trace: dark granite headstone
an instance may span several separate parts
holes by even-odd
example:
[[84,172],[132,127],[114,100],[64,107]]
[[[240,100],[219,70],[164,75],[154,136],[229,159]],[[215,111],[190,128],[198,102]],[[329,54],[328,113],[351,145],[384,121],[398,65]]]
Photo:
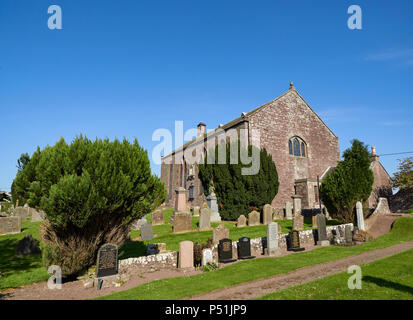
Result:
[[140,227],[141,238],[143,240],[149,240],[153,238],[154,236],[153,232],[153,228],[151,224],[145,224]]
[[118,274],[118,247],[114,244],[105,244],[99,249],[98,253],[96,273],[97,277],[102,277],[114,275]]
[[301,248],[300,246],[299,231],[297,230],[292,230],[289,234],[289,246],[287,250],[296,252],[305,250],[305,248]]
[[219,241],[218,248],[218,261],[223,263],[227,263],[232,262],[237,260],[233,258],[232,246],[232,242],[230,239],[226,238]]
[[317,214],[317,221],[318,237],[318,241],[323,241],[328,240],[327,236],[326,223],[326,219],[324,215],[322,214]]
[[250,242],[250,238],[246,237],[240,237],[238,243],[237,242],[238,258],[241,259],[250,259],[255,258],[255,256],[251,256],[251,249]]

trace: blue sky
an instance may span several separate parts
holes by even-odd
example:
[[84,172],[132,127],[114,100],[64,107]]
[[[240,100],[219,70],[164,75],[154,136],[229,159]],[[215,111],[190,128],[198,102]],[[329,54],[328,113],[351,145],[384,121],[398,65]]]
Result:
[[[0,109],[1,115],[0,190],[9,190],[16,172],[16,162],[21,153],[33,153],[36,148],[54,144],[61,136],[70,141],[81,132],[90,138],[137,138],[150,154],[157,142],[152,141],[152,133],[159,128],[173,129],[175,120],[184,120],[184,130],[192,128],[201,120],[211,129],[275,98],[285,92],[291,80],[299,92],[339,138],[341,151],[348,147],[351,139],[356,138],[376,147],[378,154],[413,151],[411,124],[413,120],[413,1],[198,1],[119,1],[63,0],[43,1],[0,0]],[[63,30],[51,30],[47,28],[48,7],[53,4],[61,5],[63,15]],[[357,3],[362,9],[362,30],[350,30],[347,26],[347,7]],[[397,159],[408,155],[380,157],[383,164],[390,174],[397,169]],[[153,171],[159,174],[159,166],[152,165]]]

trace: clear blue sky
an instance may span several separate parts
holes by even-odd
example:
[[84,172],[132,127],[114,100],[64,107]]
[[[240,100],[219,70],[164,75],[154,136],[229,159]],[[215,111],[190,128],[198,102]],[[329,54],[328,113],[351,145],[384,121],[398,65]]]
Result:
[[[339,138],[341,151],[348,147],[351,139],[356,138],[376,147],[379,154],[413,151],[412,133],[413,113],[413,1],[403,1],[211,1],[150,1],[0,0],[0,109],[1,115],[0,190],[9,190],[16,172],[16,161],[22,152],[34,153],[35,148],[53,144],[62,136],[69,142],[81,132],[90,138],[100,137],[137,139],[150,153],[157,142],[152,142],[152,132],[159,128],[173,129],[175,120],[183,120],[185,129],[193,128],[200,121],[206,122],[208,128],[214,128],[277,97],[287,90],[290,81]],[[61,5],[63,13],[63,30],[49,30],[47,8],[53,4]],[[350,30],[347,26],[347,7],[357,3],[362,9],[362,30]],[[391,174],[397,169],[397,158],[410,155],[384,156],[380,160]],[[159,166],[152,165],[154,172],[159,173]]]

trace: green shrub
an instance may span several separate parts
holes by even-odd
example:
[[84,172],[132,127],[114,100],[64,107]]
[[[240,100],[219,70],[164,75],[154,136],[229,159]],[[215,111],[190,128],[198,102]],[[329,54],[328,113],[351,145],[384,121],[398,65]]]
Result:
[[[210,153],[215,152],[215,159],[218,159],[219,152],[219,148],[225,147],[226,154],[226,159],[225,164],[209,164],[207,163],[199,165],[199,177],[203,185],[205,195],[208,195],[211,185],[215,189],[221,217],[225,220],[236,220],[241,214],[246,215],[251,212],[253,207],[262,210],[263,206],[271,203],[278,191],[279,183],[277,170],[271,156],[265,149],[257,150],[260,156],[259,171],[256,175],[242,175],[242,168],[250,167],[241,163],[240,151],[237,153],[238,158],[235,164],[231,164],[231,156],[230,152],[232,144],[228,143],[225,145],[218,145],[213,149],[208,151],[205,158],[208,159]],[[258,149],[250,145],[248,148],[249,155],[253,154],[253,148]],[[241,147],[240,142],[232,142],[236,145],[238,152]]]
[[367,200],[371,193],[374,180],[373,172],[370,168],[370,154],[367,149],[367,146],[357,140],[353,140],[351,148],[347,149],[343,154],[344,160],[339,163],[336,168],[322,183],[320,189],[320,195],[323,202],[327,208],[330,214],[333,218],[345,223],[350,223],[354,222],[354,211],[357,200],[363,202]]
[[12,186],[13,200],[22,203],[26,202],[31,206],[45,211],[47,220],[41,226],[42,239],[47,248],[44,252],[43,260],[46,266],[53,264],[61,266],[63,275],[75,275],[95,263],[98,248],[105,243],[114,243],[120,247],[128,237],[129,227],[132,222],[150,212],[163,202],[166,193],[162,182],[151,173],[147,152],[141,148],[136,139],[132,145],[127,140],[110,142],[108,139],[91,141],[85,137],[79,136],[69,145],[62,139],[52,147],[48,146],[41,151],[39,147],[31,158],[24,154],[19,160],[19,169]]

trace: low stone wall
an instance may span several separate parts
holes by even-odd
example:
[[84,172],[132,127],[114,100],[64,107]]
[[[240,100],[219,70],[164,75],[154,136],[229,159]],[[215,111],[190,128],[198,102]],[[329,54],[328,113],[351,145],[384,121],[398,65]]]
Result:
[[[139,258],[132,258],[121,260],[119,262],[119,267],[120,271],[131,267],[136,268],[142,272],[149,271],[153,271],[166,268],[173,269],[177,268],[178,264],[178,252],[174,251],[175,252],[170,252],[138,257]],[[309,245],[315,245],[317,241],[317,229],[301,231],[299,234],[300,238],[300,244],[304,246]],[[251,254],[254,256],[262,255],[266,246],[266,237],[258,238],[250,239],[251,249]],[[341,229],[343,235],[346,224],[327,227],[327,236],[331,239],[333,236],[332,230],[340,231],[338,230]],[[287,248],[287,242],[288,234],[279,234],[279,246],[282,250]],[[237,245],[237,241],[232,241],[233,257],[238,259]],[[218,262],[218,245],[214,245],[212,249],[213,253],[213,260]],[[352,223],[350,223],[351,229],[355,228]]]

